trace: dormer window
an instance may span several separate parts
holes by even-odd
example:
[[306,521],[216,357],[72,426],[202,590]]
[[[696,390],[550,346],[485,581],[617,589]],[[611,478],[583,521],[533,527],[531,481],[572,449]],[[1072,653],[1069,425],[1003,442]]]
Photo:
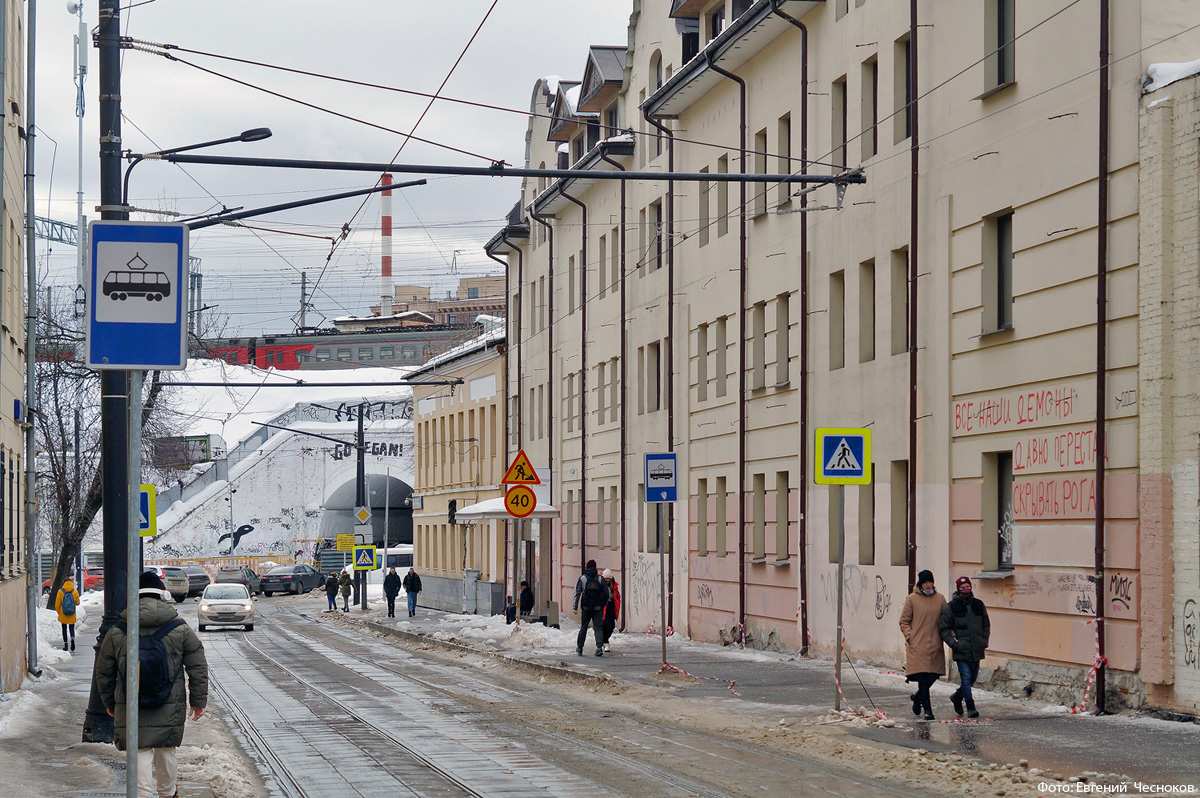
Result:
[[578,162],[582,157],[584,150],[584,136],[581,135],[574,138],[571,143],[571,161],[572,165]]
[[710,41],[716,38],[723,32],[725,25],[725,11],[723,5],[714,10],[708,17],[708,40]]
[[733,5],[733,17],[736,18],[745,12],[752,4],[752,0],[734,0]]
[[606,110],[604,115],[605,133],[605,137],[611,137],[619,134],[618,119],[618,105],[614,101]]
[[600,126],[598,121],[588,121],[586,127],[586,150],[590,151],[594,147],[600,142]]

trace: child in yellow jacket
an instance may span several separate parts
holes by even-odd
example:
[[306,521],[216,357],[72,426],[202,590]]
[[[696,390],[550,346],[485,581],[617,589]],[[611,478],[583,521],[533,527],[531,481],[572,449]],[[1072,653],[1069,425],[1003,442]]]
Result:
[[54,605],[60,623],[62,627],[63,645],[63,651],[75,651],[75,627],[77,619],[77,610],[80,599],[79,593],[72,579],[67,578],[56,594]]

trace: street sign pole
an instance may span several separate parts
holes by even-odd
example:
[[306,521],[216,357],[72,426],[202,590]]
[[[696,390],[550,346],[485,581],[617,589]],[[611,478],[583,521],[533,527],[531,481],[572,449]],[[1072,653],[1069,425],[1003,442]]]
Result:
[[834,706],[835,710],[841,711],[841,679],[842,675],[844,579],[845,541],[845,531],[843,514],[844,506],[844,486],[828,486],[829,501],[833,504],[834,519],[836,519],[837,551],[837,581],[835,677],[835,685]]
[[664,667],[667,663],[666,629],[667,625],[666,600],[666,582],[665,573],[666,569],[665,546],[666,541],[662,531],[662,505],[655,504],[656,526],[658,541],[660,573],[660,622],[661,664]]
[[[644,501],[655,505],[655,533],[657,538],[660,572],[660,638],[662,667],[667,666],[667,649],[666,645],[667,629],[667,548],[671,539],[669,532],[671,513],[678,494],[677,475],[677,455],[673,452],[661,453],[648,453],[644,455]],[[664,524],[663,505],[667,505],[667,520]],[[663,535],[664,525],[668,531],[668,535]]]
[[127,491],[128,504],[127,515],[129,522],[125,531],[127,536],[126,589],[127,600],[126,615],[126,726],[127,798],[137,798],[137,769],[139,709],[139,668],[134,664],[139,662],[140,612],[138,593],[141,570],[141,552],[139,526],[134,520],[140,518],[140,456],[143,371],[132,369],[129,373],[127,402],[129,431],[127,454],[129,485]]

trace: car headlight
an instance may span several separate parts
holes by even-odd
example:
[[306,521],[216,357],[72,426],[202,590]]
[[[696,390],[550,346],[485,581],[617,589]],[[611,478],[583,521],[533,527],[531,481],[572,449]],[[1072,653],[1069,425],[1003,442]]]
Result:
[[201,602],[199,605],[199,610],[202,612],[206,612],[211,609],[211,605],[206,602]]

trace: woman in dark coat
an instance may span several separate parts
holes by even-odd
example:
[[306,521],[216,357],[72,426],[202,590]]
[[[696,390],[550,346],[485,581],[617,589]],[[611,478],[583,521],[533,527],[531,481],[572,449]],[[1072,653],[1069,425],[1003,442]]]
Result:
[[956,713],[962,715],[965,702],[968,718],[980,717],[973,699],[972,686],[978,678],[980,661],[985,657],[990,637],[990,621],[984,603],[973,595],[973,588],[970,578],[963,576],[956,579],[956,591],[950,602],[942,609],[939,626],[941,638],[951,649],[960,677],[960,687],[951,697]]

